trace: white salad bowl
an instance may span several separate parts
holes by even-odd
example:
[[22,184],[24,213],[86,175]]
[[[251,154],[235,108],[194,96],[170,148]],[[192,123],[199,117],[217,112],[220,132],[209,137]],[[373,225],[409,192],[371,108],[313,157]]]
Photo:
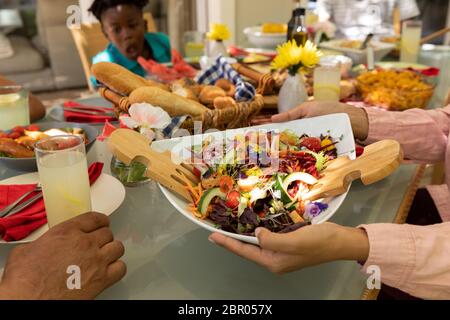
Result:
[[262,26],[256,26],[254,27],[249,27],[244,29],[244,33],[250,43],[259,48],[271,49],[275,49],[279,45],[285,42],[287,37],[286,33],[266,33],[262,32]]
[[[332,41],[324,42],[320,43],[320,48],[325,49],[337,51],[350,57],[355,65],[367,63],[367,57],[368,53],[367,49],[361,50],[359,49],[343,47],[341,43],[345,40],[330,40]],[[371,44],[374,48],[374,61],[380,61],[393,50],[396,48],[394,44],[377,41],[373,40]]]
[[[336,145],[338,156],[347,156],[352,160],[356,158],[355,143],[351,125],[349,117],[345,114],[335,114],[313,118],[297,120],[289,122],[275,124],[271,124],[231,130],[220,132],[207,133],[202,135],[189,136],[167,140],[156,141],[152,144],[152,148],[159,152],[171,150],[175,157],[179,159],[182,152],[189,150],[191,145],[199,145],[206,137],[211,136],[224,138],[224,133],[228,139],[249,132],[257,130],[279,130],[280,132],[288,129],[293,131],[299,136],[305,134],[318,137],[322,134],[327,134],[340,141]],[[218,232],[238,240],[254,244],[258,244],[257,238],[253,236],[241,235],[229,232],[216,228],[212,221],[198,219],[188,210],[189,202],[182,198],[163,186],[159,185],[162,192],[173,206],[184,216],[199,226],[211,232]],[[339,208],[347,196],[348,190],[347,193],[321,201],[328,204],[328,209],[324,210],[321,214],[313,218],[311,222],[315,224],[323,223],[331,218]]]

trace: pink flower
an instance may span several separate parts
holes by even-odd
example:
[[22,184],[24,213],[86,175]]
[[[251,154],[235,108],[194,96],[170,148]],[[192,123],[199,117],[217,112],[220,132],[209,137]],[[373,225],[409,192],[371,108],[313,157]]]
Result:
[[168,126],[171,122],[171,118],[166,111],[159,107],[155,107],[150,104],[144,103],[138,103],[132,105],[129,110],[129,116],[121,116],[120,119],[121,123],[131,129],[138,129],[140,133],[144,135],[153,141],[155,137],[155,133],[154,130],[161,130]]

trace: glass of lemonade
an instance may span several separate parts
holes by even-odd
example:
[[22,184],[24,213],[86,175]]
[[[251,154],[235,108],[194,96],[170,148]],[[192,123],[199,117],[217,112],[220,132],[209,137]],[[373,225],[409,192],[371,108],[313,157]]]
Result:
[[26,126],[30,124],[29,109],[29,103],[28,92],[20,86],[0,86],[0,130],[6,131],[11,129],[17,126]]
[[90,187],[87,164],[84,141],[81,137],[75,136],[57,136],[39,141],[36,145],[35,149],[40,181],[42,187],[49,226],[52,227],[60,223],[84,213],[91,211],[91,206]]
[[340,101],[340,90],[341,70],[340,65],[323,65],[315,68],[314,73],[314,99],[317,101]]
[[195,31],[189,31],[184,34],[184,54],[186,58],[195,58],[199,59],[201,57],[205,54],[205,36],[203,33]]
[[422,29],[422,21],[405,21],[402,28],[401,45],[401,54],[400,61],[403,62],[413,63],[417,63],[420,49],[420,45]]

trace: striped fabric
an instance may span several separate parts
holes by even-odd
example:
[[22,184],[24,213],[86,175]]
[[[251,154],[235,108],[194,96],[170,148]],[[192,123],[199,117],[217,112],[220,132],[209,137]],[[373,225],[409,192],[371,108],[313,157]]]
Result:
[[393,28],[393,12],[396,4],[398,3],[402,21],[413,18],[421,14],[415,0],[317,0],[317,11],[321,20],[329,20],[337,25],[339,36],[343,36],[352,39],[356,39],[361,38],[370,33],[379,34],[392,34]]
[[174,135],[179,128],[180,130],[181,125],[187,120],[188,116],[181,116],[177,117],[174,117],[169,125],[162,130],[161,132],[157,132],[156,140],[159,140],[170,139],[175,136]]
[[216,60],[215,64],[205,71],[198,77],[197,82],[201,84],[213,85],[220,79],[224,78],[232,82],[236,87],[235,101],[239,102],[244,102],[253,100],[256,94],[256,90],[253,85],[249,83],[244,81],[237,71],[235,71],[231,65],[227,61],[224,57],[220,56]]

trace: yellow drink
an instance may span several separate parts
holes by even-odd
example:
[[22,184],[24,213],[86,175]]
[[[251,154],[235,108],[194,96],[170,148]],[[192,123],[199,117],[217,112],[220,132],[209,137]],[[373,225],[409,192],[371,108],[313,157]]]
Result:
[[185,48],[185,56],[190,58],[194,58],[203,56],[204,54],[205,47],[203,43],[189,42],[187,42]]
[[[91,211],[91,207],[90,186],[86,158],[83,145],[81,150],[71,148],[66,150],[48,151],[37,150],[38,158],[37,160],[40,180],[42,187],[49,226],[51,227],[84,213]],[[55,139],[60,139],[60,137],[55,137]]]
[[27,92],[23,91],[21,87],[11,86],[6,87],[0,87],[0,130],[9,130],[16,126],[25,126],[30,124],[28,101],[28,97]]
[[336,101],[336,102],[340,100],[340,84],[341,76],[339,67],[317,67],[314,71],[314,96],[315,100],[320,101]]
[[403,25],[402,35],[401,40],[401,56],[400,60],[403,62],[413,63],[417,63],[420,48],[421,32],[422,32],[421,23],[418,21],[406,21]]

